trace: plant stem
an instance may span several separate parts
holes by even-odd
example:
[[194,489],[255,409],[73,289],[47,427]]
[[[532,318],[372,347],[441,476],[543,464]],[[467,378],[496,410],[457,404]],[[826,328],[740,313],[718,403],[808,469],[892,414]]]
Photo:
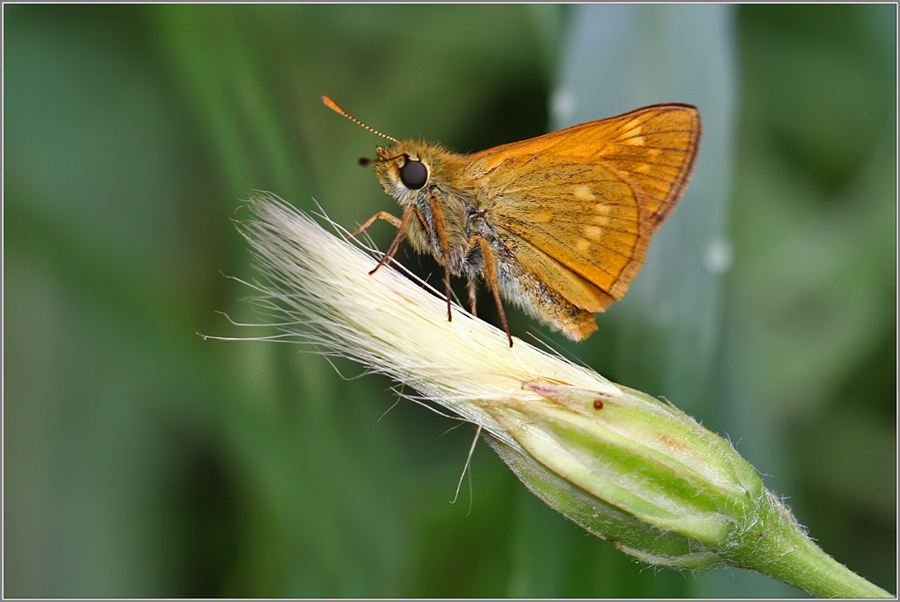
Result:
[[807,536],[803,527],[798,524],[789,510],[777,499],[769,493],[766,502],[758,509],[761,520],[757,525],[765,525],[767,529],[755,528],[743,532],[735,546],[723,554],[732,566],[753,570],[771,577],[818,597],[837,598],[895,598],[889,592],[867,581],[827,554]]

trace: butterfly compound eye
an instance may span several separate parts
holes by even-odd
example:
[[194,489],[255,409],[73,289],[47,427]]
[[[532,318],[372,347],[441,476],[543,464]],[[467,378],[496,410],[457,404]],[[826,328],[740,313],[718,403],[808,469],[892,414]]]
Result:
[[426,167],[421,161],[413,160],[408,160],[400,169],[400,178],[402,183],[408,188],[412,190],[416,190],[420,189],[426,184],[428,177],[428,172]]

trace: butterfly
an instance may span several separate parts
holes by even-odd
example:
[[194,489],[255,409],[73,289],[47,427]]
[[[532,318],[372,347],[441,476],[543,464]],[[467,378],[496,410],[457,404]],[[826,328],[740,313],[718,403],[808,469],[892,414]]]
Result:
[[452,320],[450,275],[467,276],[471,309],[475,312],[475,283],[482,278],[491,290],[511,347],[513,343],[501,297],[578,342],[597,329],[594,315],[621,299],[643,264],[653,234],[675,209],[691,178],[701,139],[701,120],[697,107],[681,103],[659,104],[471,154],[459,154],[420,139],[399,140],[378,132],[346,113],[326,96],[322,101],[333,110],[394,144],[376,148],[376,159],[360,159],[361,164],[373,164],[381,186],[401,204],[402,217],[381,211],[365,222],[353,235],[363,232],[380,218],[396,226],[396,235],[373,272],[389,261],[405,239],[417,252],[431,254],[444,268],[444,285],[448,303],[448,319]]

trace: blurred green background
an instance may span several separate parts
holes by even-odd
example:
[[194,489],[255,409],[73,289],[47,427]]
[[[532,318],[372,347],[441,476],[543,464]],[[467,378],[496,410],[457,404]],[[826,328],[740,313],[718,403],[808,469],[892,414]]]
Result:
[[[754,597],[803,595],[767,578],[735,569],[695,573],[648,569],[552,512],[528,492],[485,444],[478,445],[459,502],[450,504],[474,431],[401,400],[381,376],[343,380],[324,359],[286,344],[204,340],[195,333],[247,337],[268,332],[228,322],[258,322],[244,299],[252,291],[223,275],[252,278],[246,246],[229,221],[253,189],[271,190],[303,210],[321,208],[348,228],[395,204],[355,159],[372,155],[380,140],[321,106],[319,96],[327,93],[352,114],[394,137],[420,136],[468,152],[663,101],[697,103],[706,129],[695,177],[681,205],[655,239],[648,262],[626,298],[599,317],[600,332],[575,345],[510,310],[513,333],[548,341],[616,381],[667,398],[734,442],[828,553],[885,589],[896,591],[896,6],[678,6],[402,5],[134,6],[5,4],[4,9],[4,594],[11,597],[306,596]],[[424,276],[440,274],[429,260],[402,251],[399,259]],[[370,231],[383,249],[393,233],[384,223]],[[360,367],[338,363],[344,376],[360,375]]]

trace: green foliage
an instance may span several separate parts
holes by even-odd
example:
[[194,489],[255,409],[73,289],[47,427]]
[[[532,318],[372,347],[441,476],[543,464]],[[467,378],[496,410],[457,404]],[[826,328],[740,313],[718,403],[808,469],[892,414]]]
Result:
[[[345,381],[322,358],[270,343],[204,341],[194,333],[244,337],[263,332],[227,322],[259,322],[242,299],[250,291],[220,274],[251,278],[245,245],[228,222],[253,189],[271,190],[306,211],[321,208],[348,227],[393,206],[356,158],[373,155],[376,139],[319,104],[326,93],[358,118],[395,137],[420,135],[466,152],[547,132],[554,92],[574,81],[596,89],[578,119],[594,119],[656,102],[698,103],[707,127],[694,183],[656,241],[631,293],[599,320],[601,331],[582,345],[569,345],[511,310],[514,331],[540,333],[616,381],[669,399],[721,434],[728,434],[828,553],[885,589],[895,582],[896,168],[896,6],[643,7],[621,14],[606,6],[330,5],[4,5],[4,9],[5,594],[12,597],[189,596],[765,596],[797,593],[741,570],[690,574],[651,571],[542,506],[483,443],[472,458],[472,498],[450,503],[473,433],[408,402],[395,403],[389,382],[373,375]],[[731,271],[703,270],[713,240],[731,243]],[[615,32],[626,41],[585,56],[578,34],[608,43]],[[400,259],[423,275],[437,272],[427,259],[401,254]],[[393,234],[383,224],[371,232],[382,249]],[[360,368],[336,360],[341,375],[355,377]]]

